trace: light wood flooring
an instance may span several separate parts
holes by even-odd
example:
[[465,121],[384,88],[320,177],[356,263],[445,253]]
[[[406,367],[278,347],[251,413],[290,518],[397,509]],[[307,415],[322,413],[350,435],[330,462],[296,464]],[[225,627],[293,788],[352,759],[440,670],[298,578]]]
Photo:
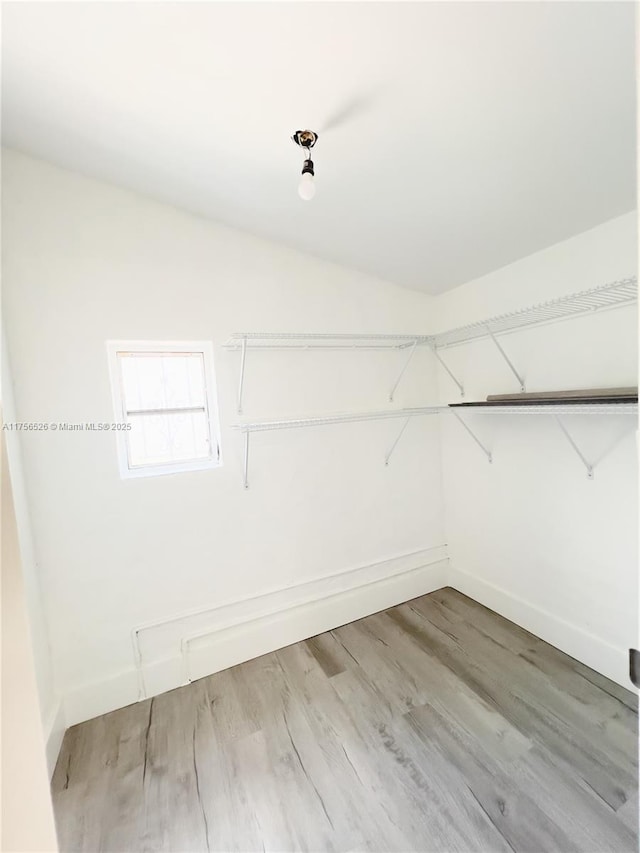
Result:
[[148,700],[73,727],[66,734],[52,784],[61,851],[89,851],[402,851],[566,853],[570,851],[637,851],[637,703],[634,695],[449,587]]

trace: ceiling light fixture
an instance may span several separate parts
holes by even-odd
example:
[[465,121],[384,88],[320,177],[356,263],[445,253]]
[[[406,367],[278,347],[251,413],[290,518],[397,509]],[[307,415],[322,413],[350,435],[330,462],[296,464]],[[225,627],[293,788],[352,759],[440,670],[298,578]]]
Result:
[[305,158],[302,170],[300,182],[298,188],[298,193],[303,200],[310,200],[314,197],[316,189],[314,179],[314,166],[313,162],[310,158],[310,151],[314,146],[318,137],[315,132],[308,130],[297,130],[292,137],[292,140],[305,151]]

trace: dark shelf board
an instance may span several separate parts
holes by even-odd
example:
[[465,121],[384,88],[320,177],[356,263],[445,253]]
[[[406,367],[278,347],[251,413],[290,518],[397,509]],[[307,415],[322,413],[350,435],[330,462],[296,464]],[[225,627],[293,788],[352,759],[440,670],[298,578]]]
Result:
[[638,404],[638,394],[631,395],[609,396],[596,397],[592,396],[577,397],[575,396],[546,398],[542,397],[521,399],[514,398],[507,400],[465,402],[448,404],[453,408],[472,408],[476,407],[489,408],[506,408],[536,406],[548,406],[593,405]]

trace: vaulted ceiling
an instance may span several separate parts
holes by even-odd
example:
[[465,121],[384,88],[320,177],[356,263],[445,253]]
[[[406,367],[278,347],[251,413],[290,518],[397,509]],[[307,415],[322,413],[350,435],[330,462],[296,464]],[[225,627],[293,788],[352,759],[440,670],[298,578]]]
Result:
[[[403,3],[389,2],[212,2],[64,3],[4,3],[3,14],[3,143],[76,171],[107,180],[276,241],[419,290],[436,294],[596,225],[635,207],[634,4],[602,2]],[[320,133],[315,152],[317,195],[311,203],[300,200],[296,191],[303,156],[289,139],[293,131],[308,127]]]

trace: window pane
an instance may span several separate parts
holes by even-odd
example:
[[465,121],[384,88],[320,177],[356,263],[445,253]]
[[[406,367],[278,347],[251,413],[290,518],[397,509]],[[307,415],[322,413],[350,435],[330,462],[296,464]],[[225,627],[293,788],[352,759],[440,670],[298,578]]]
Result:
[[188,354],[154,353],[135,353],[131,354],[119,354],[126,411],[136,410],[195,407],[205,406],[205,382],[203,357],[201,353]]
[[210,458],[211,454],[207,424],[207,418],[204,412],[193,413],[158,415],[134,415],[129,418],[132,428],[127,434],[129,462],[130,467],[168,464],[176,462]]

